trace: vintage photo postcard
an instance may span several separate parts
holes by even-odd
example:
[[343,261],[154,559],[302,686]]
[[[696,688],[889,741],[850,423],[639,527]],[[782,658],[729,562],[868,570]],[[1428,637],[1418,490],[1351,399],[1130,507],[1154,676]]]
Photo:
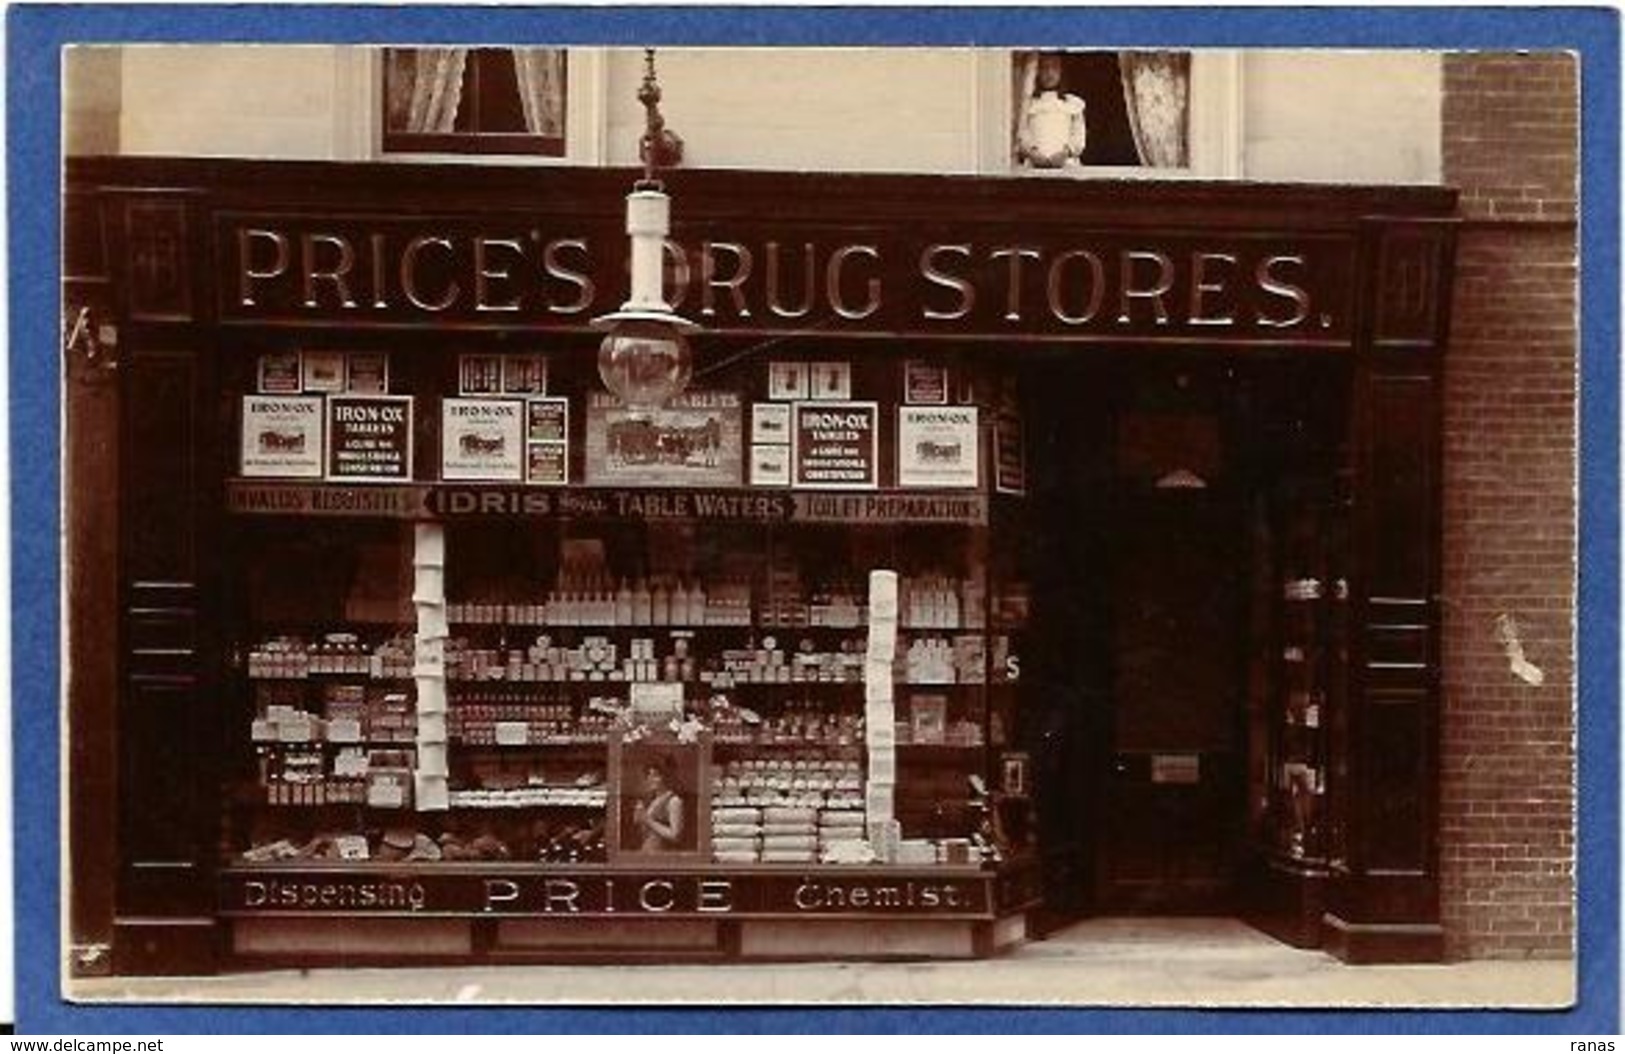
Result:
[[481,13],[407,8],[375,44],[342,43],[314,8],[275,41],[168,43],[93,32],[94,13],[26,24],[62,55],[61,212],[61,408],[63,670],[18,705],[61,714],[60,742],[27,732],[19,751],[62,760],[49,786],[25,759],[18,786],[61,797],[60,850],[39,855],[63,899],[36,957],[68,1032],[79,1008],[221,1004],[1065,1008],[1072,1028],[1110,1010],[1534,1012],[1581,1032],[1607,1016],[1576,970],[1610,913],[1610,803],[1617,691],[1589,665],[1612,653],[1576,589],[1582,515],[1608,539],[1616,419],[1585,327],[1617,321],[1617,269],[1586,210],[1617,202],[1617,138],[1581,145],[1595,115],[1581,109],[1612,14],[1568,12],[1509,19],[1497,46],[1460,47],[1425,13],[1382,13],[1384,43],[1339,15],[1314,43],[1194,44],[1190,27],[1052,11],[1014,46],[913,47],[907,38],[744,47],[592,43],[546,12],[505,41]]

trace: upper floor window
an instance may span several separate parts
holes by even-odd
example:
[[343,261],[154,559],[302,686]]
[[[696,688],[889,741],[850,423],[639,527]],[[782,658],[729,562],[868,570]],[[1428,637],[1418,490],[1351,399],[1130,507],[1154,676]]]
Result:
[[565,48],[386,48],[384,53],[383,128],[382,145],[385,153],[442,153],[527,154],[561,157],[566,153],[567,75]]
[[1191,54],[1181,51],[1015,52],[1012,63],[1011,156],[1014,165],[1027,169],[1070,169],[1093,167],[1188,169],[1191,165]]

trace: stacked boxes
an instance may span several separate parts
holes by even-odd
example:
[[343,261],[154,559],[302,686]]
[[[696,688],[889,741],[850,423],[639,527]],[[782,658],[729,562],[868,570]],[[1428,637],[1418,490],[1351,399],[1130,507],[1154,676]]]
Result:
[[712,815],[713,859],[719,863],[755,863],[760,859],[763,810],[760,806],[713,806]]
[[895,660],[899,614],[898,578],[894,571],[875,570],[870,577],[868,645],[865,666],[865,733],[868,762],[865,799],[868,838],[874,856],[884,862],[894,861],[899,834],[895,816],[896,745],[893,665]]
[[416,742],[420,724],[411,699],[404,690],[372,691],[367,695],[363,738],[370,743],[388,743],[411,744]]
[[313,642],[290,636],[278,636],[257,645],[250,651],[247,660],[248,676],[255,680],[303,679],[327,675],[367,677],[382,679],[409,676],[412,659],[410,641],[403,639],[389,640],[381,643],[370,651],[350,634],[341,633]]
[[766,863],[812,863],[816,861],[818,852],[819,810],[815,808],[788,806],[769,806],[762,810],[761,862]]
[[[810,863],[818,860],[828,845],[863,840],[862,773],[857,760],[760,758],[728,761],[718,781],[712,807],[713,859],[720,863]],[[839,851],[851,854],[852,846]]]
[[822,809],[856,809],[861,807],[861,771],[856,760],[818,759],[756,758],[732,760],[725,765],[716,785],[715,806],[724,808],[736,805],[800,807]]
[[367,692],[363,685],[331,684],[324,686],[324,704],[328,725],[327,736],[328,742],[358,744],[367,738]]
[[417,615],[416,655],[413,670],[416,692],[416,770],[412,779],[413,800],[419,811],[440,811],[450,807],[447,743],[446,645],[449,634],[444,585],[445,531],[442,524],[426,523],[415,525],[413,599]]
[[863,811],[854,809],[826,809],[820,813],[818,830],[819,840],[819,860],[826,863],[863,863],[873,859],[873,854],[866,836],[866,815]]
[[557,683],[583,681],[641,683],[693,681],[698,673],[691,651],[689,632],[673,632],[668,653],[661,655],[655,638],[635,637],[624,647],[605,636],[586,636],[577,647],[558,646],[550,635],[542,634],[526,649],[471,648],[461,639],[452,641],[447,655],[446,676],[452,681],[495,681]]

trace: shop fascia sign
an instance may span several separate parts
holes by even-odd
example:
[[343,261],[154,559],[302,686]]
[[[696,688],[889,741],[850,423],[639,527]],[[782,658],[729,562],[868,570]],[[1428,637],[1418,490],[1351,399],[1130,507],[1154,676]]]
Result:
[[[908,332],[961,336],[1051,336],[1336,342],[1348,340],[1354,245],[1350,236],[1055,230],[1022,235],[925,239],[903,231],[825,228],[805,231],[682,231],[667,246],[667,294],[677,311],[715,329],[750,331]],[[318,218],[223,215],[216,246],[222,258],[221,312],[226,321],[360,325],[445,324],[576,329],[612,306],[625,287],[624,237],[605,231],[484,230],[467,220]]]
[[989,875],[966,876],[911,874],[890,876],[690,874],[587,873],[513,874],[437,874],[425,871],[408,874],[280,870],[226,874],[222,887],[222,909],[228,914],[382,914],[404,916],[423,914],[518,917],[719,916],[924,915],[942,917],[977,917],[992,911]]
[[575,487],[560,490],[523,486],[437,484],[336,486],[283,480],[243,479],[227,483],[226,510],[237,515],[370,517],[390,519],[421,519],[581,517],[650,521],[773,523],[777,522],[986,524],[989,514],[987,496],[977,493],[939,493],[872,491],[839,493],[748,490],[743,488],[669,489]]

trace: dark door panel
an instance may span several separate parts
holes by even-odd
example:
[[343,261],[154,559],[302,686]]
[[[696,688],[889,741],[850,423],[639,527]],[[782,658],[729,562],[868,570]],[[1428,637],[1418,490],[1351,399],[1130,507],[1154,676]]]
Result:
[[1178,912],[1228,911],[1237,868],[1244,755],[1240,733],[1244,664],[1245,565],[1240,558],[1243,522],[1224,498],[1207,491],[1150,493],[1123,503],[1111,567],[1111,750],[1105,754],[1096,876],[1098,900],[1104,910]]
[[1228,910],[1237,868],[1238,764],[1234,754],[1198,753],[1127,753],[1114,755],[1103,796],[1109,804],[1102,816],[1099,853],[1098,894],[1101,910],[1117,912],[1198,913]]

